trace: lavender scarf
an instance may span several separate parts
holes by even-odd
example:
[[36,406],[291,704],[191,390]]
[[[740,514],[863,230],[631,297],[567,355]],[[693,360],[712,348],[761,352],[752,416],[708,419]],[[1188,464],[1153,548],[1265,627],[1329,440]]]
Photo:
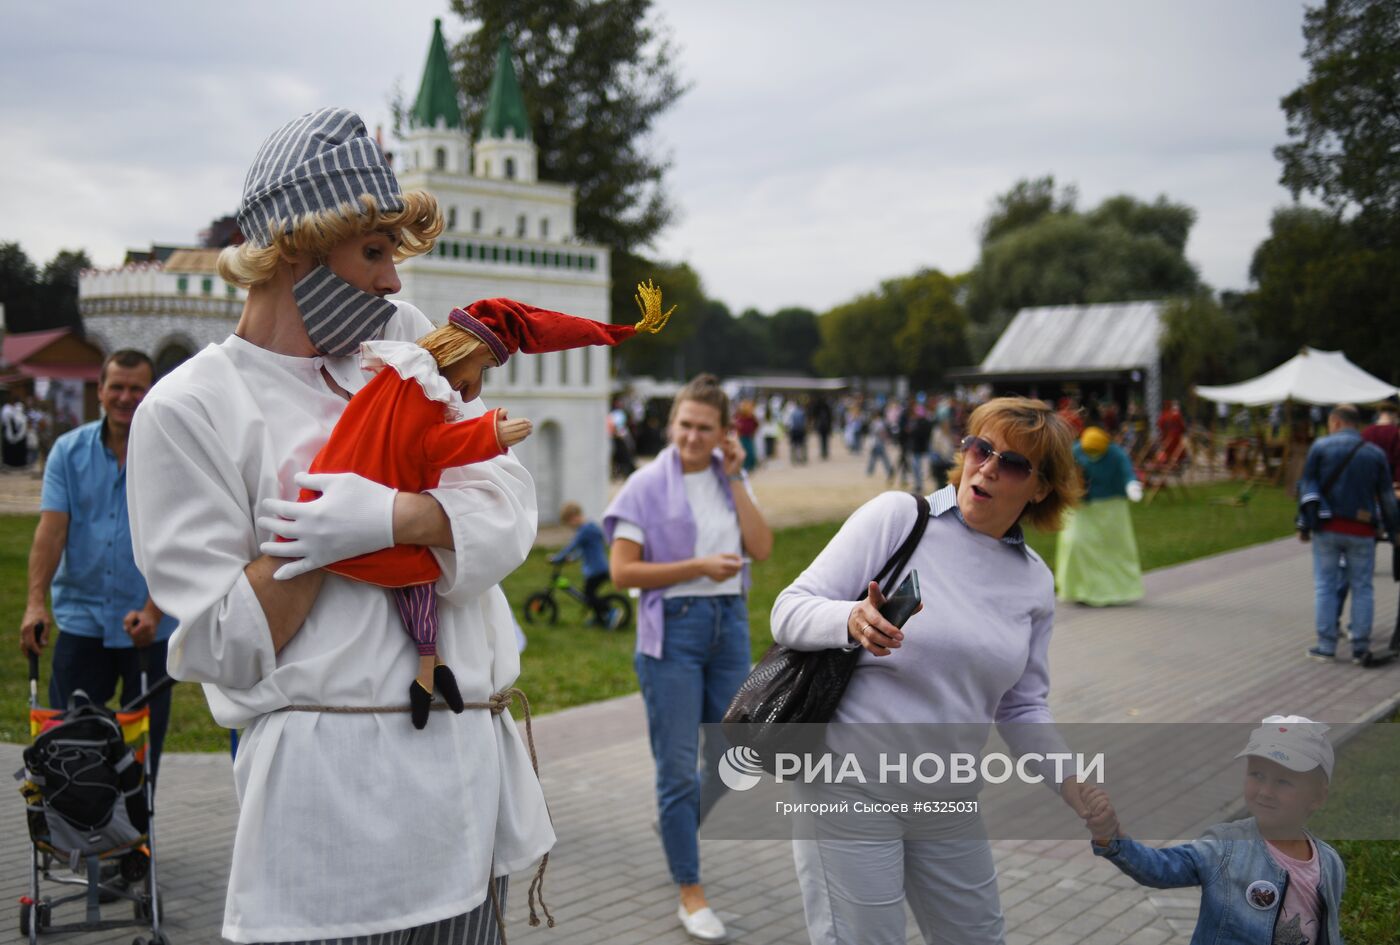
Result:
[[[601,523],[607,539],[611,544],[618,519],[632,522],[645,532],[642,559],[651,562],[671,562],[694,557],[697,528],[687,499],[679,453],[675,446],[667,446],[651,463],[632,474],[604,513]],[[664,636],[663,588],[641,590],[636,651],[653,658],[662,659]],[[711,469],[720,482],[732,513],[735,508],[731,485],[724,472],[721,455],[716,451],[711,460]],[[750,584],[749,568],[745,563],[742,574],[742,585],[746,595]]]

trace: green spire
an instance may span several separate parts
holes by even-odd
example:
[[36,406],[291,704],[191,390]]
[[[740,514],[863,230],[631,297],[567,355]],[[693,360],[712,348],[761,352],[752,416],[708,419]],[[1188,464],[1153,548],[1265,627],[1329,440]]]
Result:
[[410,123],[413,127],[426,128],[436,127],[439,119],[444,119],[446,128],[461,129],[464,125],[458,104],[456,84],[453,77],[441,28],[441,19],[434,19],[434,29],[427,60],[415,105],[410,114]]
[[511,51],[508,39],[503,33],[499,44],[496,67],[490,88],[487,107],[483,119],[482,137],[506,138],[506,129],[512,129],[518,139],[530,140],[532,136],[524,102],[511,58]]

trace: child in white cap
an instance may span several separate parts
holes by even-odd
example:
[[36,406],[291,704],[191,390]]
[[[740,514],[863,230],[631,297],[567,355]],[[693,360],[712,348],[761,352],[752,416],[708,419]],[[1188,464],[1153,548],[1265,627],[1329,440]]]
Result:
[[1342,945],[1338,911],[1345,887],[1345,868],[1336,850],[1304,829],[1307,819],[1325,803],[1334,763],[1334,751],[1326,736],[1327,726],[1299,716],[1276,715],[1265,718],[1236,757],[1246,759],[1243,796],[1250,818],[1211,827],[1198,841],[1162,848],[1146,847],[1123,834],[1107,794],[1099,788],[1084,789],[1094,854],[1103,856],[1138,883],[1158,888],[1201,886],[1203,899],[1191,945]]

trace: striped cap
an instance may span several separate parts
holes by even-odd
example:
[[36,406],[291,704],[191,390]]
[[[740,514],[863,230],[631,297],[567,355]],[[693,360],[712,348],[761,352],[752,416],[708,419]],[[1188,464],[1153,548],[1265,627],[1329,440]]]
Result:
[[236,221],[247,240],[257,246],[269,246],[275,233],[287,229],[299,216],[334,209],[348,203],[358,209],[360,195],[371,195],[382,212],[396,212],[404,207],[397,179],[359,116],[346,108],[328,107],[301,116],[274,132],[260,148],[248,173]]

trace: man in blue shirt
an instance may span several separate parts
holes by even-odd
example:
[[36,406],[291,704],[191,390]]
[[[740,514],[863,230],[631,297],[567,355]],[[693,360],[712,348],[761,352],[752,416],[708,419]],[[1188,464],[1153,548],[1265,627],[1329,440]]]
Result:
[[1341,584],[1347,583],[1350,589],[1352,662],[1363,663],[1369,650],[1374,604],[1373,577],[1378,523],[1384,525],[1391,541],[1395,541],[1400,520],[1388,461],[1379,447],[1364,441],[1358,431],[1359,411],[1350,404],[1338,404],[1328,415],[1328,435],[1311,444],[1299,484],[1299,512],[1297,522],[1299,538],[1313,545],[1317,645],[1308,651],[1308,657],[1329,663],[1335,659],[1338,640]]
[[[44,600],[51,588],[53,619],[60,631],[54,649],[49,700],[54,708],[66,707],[73,692],[80,689],[97,703],[110,701],[120,679],[122,705],[131,702],[140,692],[140,653],[147,658],[148,688],[165,676],[167,641],[176,624],[151,602],[145,581],[134,562],[128,518],[125,475],[128,437],[134,412],[153,382],[154,366],[145,354],[130,349],[115,352],[103,363],[97,393],[106,418],[76,428],[57,439],[46,463],[39,521],[28,561],[28,600],[21,628],[21,652],[39,654],[47,643],[49,619]],[[171,706],[168,686],[150,700],[151,716],[149,741],[153,776],[158,766]]]

